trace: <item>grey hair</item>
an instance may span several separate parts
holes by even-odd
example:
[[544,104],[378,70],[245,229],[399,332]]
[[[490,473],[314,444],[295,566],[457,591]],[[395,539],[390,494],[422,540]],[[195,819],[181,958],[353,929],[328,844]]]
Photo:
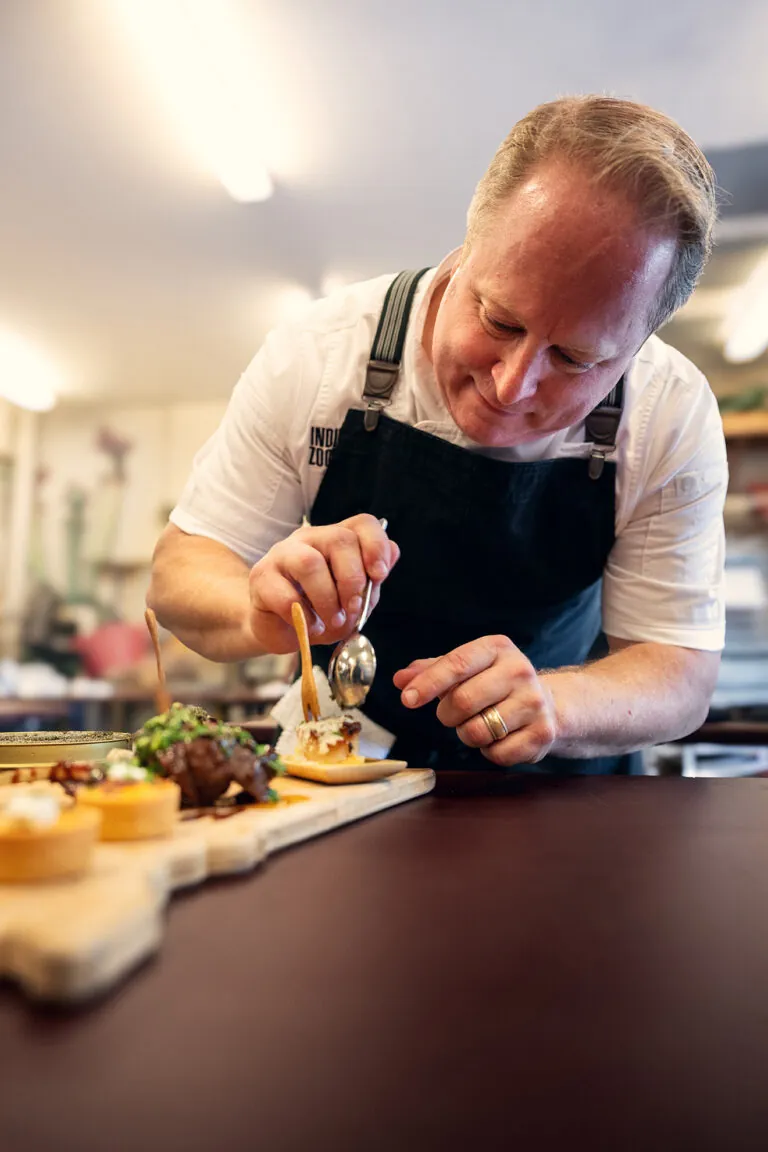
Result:
[[710,256],[717,213],[717,187],[714,173],[702,151],[674,120],[643,104],[605,95],[568,96],[540,105],[518,122],[502,143],[476,189],[468,211],[466,249],[501,205],[536,166],[556,156],[584,168],[595,183],[618,190],[636,206],[640,224],[676,235],[676,254],[668,278],[656,301],[649,321],[651,333],[665,323],[690,297]]

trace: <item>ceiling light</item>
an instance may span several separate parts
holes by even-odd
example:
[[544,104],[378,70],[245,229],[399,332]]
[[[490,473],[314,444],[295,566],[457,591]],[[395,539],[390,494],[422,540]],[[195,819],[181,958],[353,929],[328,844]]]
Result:
[[724,354],[725,359],[732,363],[744,363],[757,359],[768,347],[768,251],[761,258],[742,287],[734,293],[731,309],[726,324]]
[[12,332],[0,331],[0,396],[14,404],[31,411],[48,411],[55,405],[57,393],[61,390],[62,382],[58,371],[39,350]]
[[111,0],[117,14],[133,42],[147,74],[182,138],[234,199],[241,202],[265,201],[273,192],[273,183],[264,163],[258,125],[260,105],[249,77],[252,68],[246,55],[248,36],[232,0]]

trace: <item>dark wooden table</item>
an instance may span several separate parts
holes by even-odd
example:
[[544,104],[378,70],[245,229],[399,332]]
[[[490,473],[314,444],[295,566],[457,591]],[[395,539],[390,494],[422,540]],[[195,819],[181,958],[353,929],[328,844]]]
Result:
[[627,778],[508,785],[477,794],[459,780],[443,783],[443,794],[425,798],[278,855],[251,877],[205,887],[172,902],[163,953],[102,1003],[74,1013],[35,1010],[11,986],[0,988],[0,1148],[5,1152],[181,1152],[470,1149],[742,1152],[768,1145],[768,782]]

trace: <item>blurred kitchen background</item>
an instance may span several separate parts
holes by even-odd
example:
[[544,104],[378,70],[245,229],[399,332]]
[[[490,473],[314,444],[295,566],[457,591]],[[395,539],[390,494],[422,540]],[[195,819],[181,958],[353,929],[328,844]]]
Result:
[[[340,283],[435,262],[461,241],[466,207],[477,179],[512,123],[537,103],[567,92],[606,91],[646,101],[677,118],[706,149],[724,193],[715,257],[688,307],[662,332],[708,375],[723,412],[732,470],[728,507],[728,643],[710,721],[689,745],[649,753],[648,770],[750,774],[768,767],[768,73],[768,6],[761,0],[648,0],[642,5],[607,0],[447,3],[425,0],[0,0],[0,729],[131,728],[151,713],[155,670],[142,617],[152,547],[186,478],[192,457],[219,421],[233,385],[271,327]],[[225,667],[205,662],[164,634],[164,653],[174,695],[237,719],[263,716],[292,674],[292,660],[271,658]]]

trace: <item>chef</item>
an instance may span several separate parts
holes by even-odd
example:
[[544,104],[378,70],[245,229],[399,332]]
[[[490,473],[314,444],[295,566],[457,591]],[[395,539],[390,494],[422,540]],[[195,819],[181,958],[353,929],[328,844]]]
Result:
[[701,372],[653,333],[688,299],[708,258],[716,212],[713,174],[701,151],[676,123],[648,107],[611,97],[568,97],[537,107],[511,130],[476,189],[463,245],[436,267],[353,285],[315,304],[302,322],[273,331],[237,385],[221,425],[195,459],[192,474],[156,548],[149,599],[161,621],[187,645],[216,661],[296,650],[290,605],[300,595],[310,616],[312,640],[326,656],[356,625],[367,575],[376,582],[367,631],[378,656],[378,673],[365,712],[398,737],[392,753],[421,766],[506,768],[587,773],[627,771],[629,752],[691,732],[706,717],[724,637],[722,508],[728,478],[724,442],[716,402]]

